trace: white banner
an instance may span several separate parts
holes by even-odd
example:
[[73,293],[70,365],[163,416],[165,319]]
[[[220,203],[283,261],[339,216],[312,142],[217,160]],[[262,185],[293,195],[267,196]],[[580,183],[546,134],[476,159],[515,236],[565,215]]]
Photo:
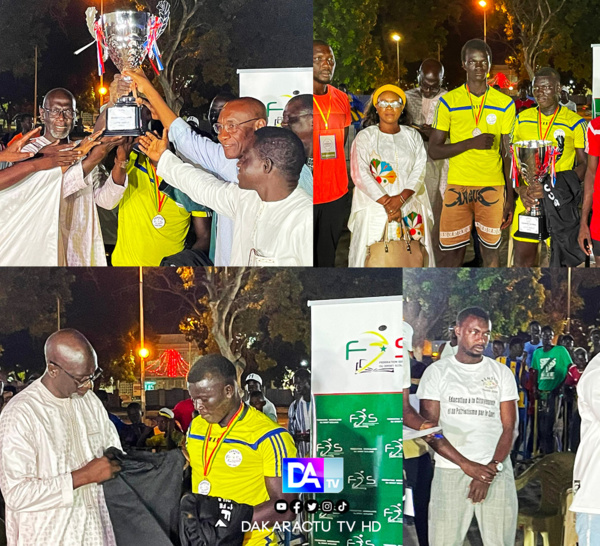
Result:
[[313,68],[300,68],[258,69],[238,69],[240,97],[253,97],[262,101],[267,108],[268,126],[276,126],[275,120],[283,115],[284,108],[291,97],[301,94],[312,94],[313,88]]
[[316,395],[323,394],[402,393],[403,369],[402,346],[402,296],[390,296],[386,297],[315,301],[309,302],[311,308],[311,343],[312,393]]

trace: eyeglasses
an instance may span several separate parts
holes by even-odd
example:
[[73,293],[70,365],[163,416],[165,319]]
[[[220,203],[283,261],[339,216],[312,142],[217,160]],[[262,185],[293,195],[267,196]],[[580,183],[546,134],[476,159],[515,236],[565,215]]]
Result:
[[78,389],[84,387],[90,383],[92,383],[99,378],[102,373],[102,368],[97,368],[93,374],[92,374],[83,381],[75,377],[58,364],[52,361],[47,361],[51,364],[57,367],[61,370],[76,382]]
[[402,101],[395,101],[391,102],[384,100],[382,100],[377,103],[377,106],[383,109],[390,107],[394,109],[400,108],[403,104]]
[[76,112],[72,109],[59,109],[55,108],[51,109],[41,108],[47,112],[50,118],[57,118],[62,115],[66,119],[73,119]]
[[289,117],[285,120],[285,122],[283,117],[279,117],[275,119],[275,125],[279,125],[283,127],[285,127],[299,122],[300,118],[310,116],[312,117],[314,115],[311,113],[305,113],[307,114],[303,114],[293,117]]
[[220,123],[213,124],[213,128],[216,134],[220,134],[223,129],[226,129],[228,133],[233,134],[239,131],[239,126],[255,120],[262,119],[260,118],[253,118],[239,123],[235,123],[229,122],[224,125]]

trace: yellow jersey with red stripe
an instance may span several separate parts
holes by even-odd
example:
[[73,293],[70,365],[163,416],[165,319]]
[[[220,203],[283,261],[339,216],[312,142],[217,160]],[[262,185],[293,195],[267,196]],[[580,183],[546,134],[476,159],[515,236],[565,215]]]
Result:
[[[280,427],[264,414],[245,404],[241,417],[235,424],[214,456],[214,461],[206,477],[204,473],[202,454],[206,438],[209,423],[199,416],[192,421],[187,436],[187,450],[189,454],[192,471],[192,491],[197,494],[200,482],[207,479],[210,483],[210,496],[226,498],[236,502],[256,506],[270,499],[265,482],[265,478],[282,476],[283,459],[296,457],[296,448],[292,438],[288,431]],[[245,534],[243,546],[260,546],[272,544],[275,538],[271,531],[252,531]],[[209,441],[208,452],[210,452],[225,429],[217,424],[213,424]]]

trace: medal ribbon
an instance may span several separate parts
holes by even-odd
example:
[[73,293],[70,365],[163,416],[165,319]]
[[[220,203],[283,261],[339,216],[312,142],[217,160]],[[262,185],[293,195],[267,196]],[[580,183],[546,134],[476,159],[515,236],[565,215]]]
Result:
[[551,129],[560,109],[560,105],[559,105],[552,116],[550,123],[548,127],[543,136],[543,138],[541,134],[542,130],[542,124],[541,111],[538,106],[538,135],[540,140],[545,140]]
[[467,92],[470,100],[472,114],[474,118],[476,127],[478,127],[479,121],[481,117],[487,98],[489,90],[489,85],[487,88],[477,114],[475,114],[475,108],[473,104],[470,91],[468,85],[466,85]]
[[237,422],[241,418],[244,408],[244,404],[240,402],[240,406],[227,425],[225,429],[217,441],[215,446],[209,454],[208,451],[208,447],[210,440],[212,428],[212,424],[210,424],[207,431],[202,454],[202,460],[204,476],[208,476],[214,462],[215,457],[225,439],[229,434]]
[[330,117],[331,109],[331,105],[332,99],[330,94],[329,109],[328,107],[327,117],[325,117],[322,110],[315,97],[313,95],[313,101],[315,105],[316,105],[325,124],[325,128],[327,131],[328,127],[328,121]]
[[150,180],[154,184],[155,188],[155,201],[159,215],[161,211],[168,196],[160,192],[158,178],[154,167],[151,162],[147,162],[154,176],[154,178],[151,177],[149,172],[148,172]]

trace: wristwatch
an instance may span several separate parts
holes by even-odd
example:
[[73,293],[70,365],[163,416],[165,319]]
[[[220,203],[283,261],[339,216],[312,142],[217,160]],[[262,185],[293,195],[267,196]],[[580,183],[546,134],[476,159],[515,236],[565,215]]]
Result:
[[504,468],[504,466],[502,462],[501,461],[493,460],[492,459],[492,463],[496,464],[496,469],[498,473],[502,472]]

